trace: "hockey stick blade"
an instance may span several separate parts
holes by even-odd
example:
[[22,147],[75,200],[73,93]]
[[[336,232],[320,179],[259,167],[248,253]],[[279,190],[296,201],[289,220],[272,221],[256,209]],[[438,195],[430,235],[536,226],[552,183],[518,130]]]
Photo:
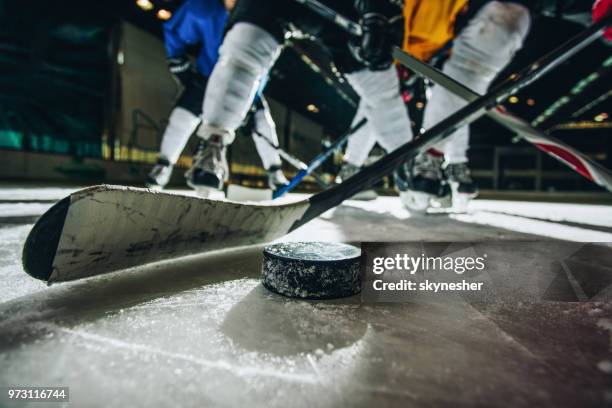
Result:
[[50,282],[70,281],[158,261],[218,249],[242,246],[271,241],[287,233],[292,224],[301,217],[308,205],[306,200],[292,204],[276,205],[255,205],[213,200],[129,187],[103,185],[90,187],[76,192],[57,203],[38,220],[28,236],[23,251],[22,260],[25,271],[33,277]]
[[[523,139],[532,144],[537,148],[558,160],[591,181],[612,192],[612,172],[593,160],[557,139],[531,126],[527,122],[498,106],[488,111],[487,116],[503,126],[516,133]],[[402,64],[421,76],[432,81],[468,102],[476,100],[480,95],[437,69],[417,59],[399,48],[395,48],[392,55]]]

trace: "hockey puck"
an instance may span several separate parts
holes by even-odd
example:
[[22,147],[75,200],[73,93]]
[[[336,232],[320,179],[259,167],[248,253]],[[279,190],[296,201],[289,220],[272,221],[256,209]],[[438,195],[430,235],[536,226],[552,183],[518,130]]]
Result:
[[262,283],[264,287],[276,293],[290,297],[309,299],[325,299],[351,296],[360,292],[361,288],[360,263],[361,249],[346,244],[325,242],[289,242],[274,244],[266,247],[263,252],[264,258],[262,270]]

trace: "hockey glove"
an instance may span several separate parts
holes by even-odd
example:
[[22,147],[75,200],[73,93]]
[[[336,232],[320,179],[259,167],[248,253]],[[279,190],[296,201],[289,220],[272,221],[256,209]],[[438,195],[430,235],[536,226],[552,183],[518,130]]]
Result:
[[184,86],[188,85],[192,79],[193,74],[192,67],[190,60],[186,57],[179,57],[175,58],[168,58],[168,64],[170,72],[178,83]]
[[372,70],[383,70],[388,68],[392,64],[391,44],[389,40],[387,31],[388,25],[388,19],[384,15],[376,13],[367,13],[362,16],[361,23],[363,31],[359,49],[359,56],[364,63]]

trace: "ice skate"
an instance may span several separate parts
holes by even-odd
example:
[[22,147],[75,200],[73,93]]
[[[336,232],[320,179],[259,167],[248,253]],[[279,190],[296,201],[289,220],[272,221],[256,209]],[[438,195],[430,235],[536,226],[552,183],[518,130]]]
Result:
[[402,202],[407,209],[418,212],[426,212],[432,205],[433,201],[439,197],[443,191],[443,180],[441,166],[442,162],[442,158],[425,153],[410,161],[405,163],[394,173],[396,185]]
[[268,185],[271,190],[275,191],[280,188],[287,186],[289,182],[283,173],[279,166],[270,166],[266,171],[268,178]]
[[454,211],[462,212],[466,212],[470,201],[477,196],[479,192],[476,184],[471,177],[471,173],[466,163],[454,163],[444,165],[444,173],[449,185],[451,189],[452,203],[452,207]]
[[[360,171],[361,167],[345,162],[342,166],[338,174],[335,179],[335,184],[340,184]],[[358,193],[351,198],[357,200],[368,201],[375,200],[378,196],[376,192],[372,189],[368,189]]]
[[211,192],[222,189],[229,176],[229,169],[226,157],[226,147],[222,142],[222,137],[214,135],[207,141],[201,141],[194,157],[194,161],[192,166],[185,174],[187,184],[197,192],[197,194],[203,197],[208,197]]
[[430,205],[430,209],[434,210],[438,210],[442,212],[446,212],[452,210],[453,206],[452,195],[452,191],[448,181],[443,179],[440,185],[440,189],[437,195],[431,198]]
[[172,174],[173,167],[169,161],[163,158],[159,158],[154,166],[149,173],[145,182],[145,187],[155,190],[162,190],[168,183]]

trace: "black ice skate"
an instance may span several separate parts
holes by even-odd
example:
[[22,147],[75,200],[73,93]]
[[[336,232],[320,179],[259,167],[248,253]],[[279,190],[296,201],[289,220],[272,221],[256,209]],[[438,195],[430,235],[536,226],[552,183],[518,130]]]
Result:
[[168,160],[163,158],[159,158],[154,166],[149,173],[145,182],[145,186],[150,189],[159,190],[163,189],[168,183],[172,174],[173,168],[171,164]]
[[471,173],[466,163],[456,163],[452,164],[444,164],[444,173],[452,192],[452,205],[454,210],[464,212],[466,211],[470,201],[478,195],[479,191],[477,186],[471,177]]
[[222,189],[229,176],[229,169],[226,157],[226,146],[224,145],[220,136],[214,135],[207,141],[200,141],[192,166],[185,174],[187,184],[197,192],[201,197],[207,197],[213,191]]
[[396,186],[399,191],[400,198],[404,206],[411,211],[424,212],[437,200],[445,196],[445,185],[443,181],[443,174],[441,168],[443,157],[425,153],[403,164],[394,174]]

